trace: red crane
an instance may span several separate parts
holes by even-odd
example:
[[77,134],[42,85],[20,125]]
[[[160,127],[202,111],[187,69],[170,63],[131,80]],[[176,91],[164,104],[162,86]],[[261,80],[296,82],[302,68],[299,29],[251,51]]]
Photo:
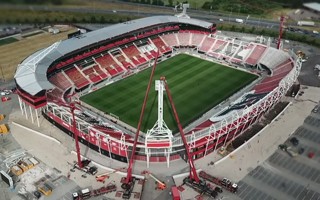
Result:
[[175,120],[176,120],[179,131],[185,147],[188,159],[189,167],[190,167],[189,176],[190,179],[193,180],[198,183],[200,182],[200,180],[196,171],[192,157],[189,151],[187,143],[184,132],[182,128],[182,126],[180,122],[179,117],[174,104],[169,88],[166,82],[166,81],[165,77],[161,77],[160,80],[164,81],[164,83],[165,89],[169,99],[170,104],[174,113]]
[[281,42],[283,31],[283,27],[285,19],[286,18],[282,15],[280,18],[280,24],[279,31],[279,35],[277,43],[277,49],[280,49]]
[[72,117],[72,131],[74,135],[76,151],[77,155],[77,159],[78,167],[81,169],[83,166],[81,159],[80,149],[78,137],[78,133],[76,129],[76,123],[75,118],[74,111],[76,108],[76,104],[81,104],[78,102],[74,101],[68,104],[60,101],[56,102],[58,105],[63,106],[70,108],[71,113]]
[[133,145],[131,156],[129,161],[129,165],[127,171],[127,175],[125,181],[122,186],[122,188],[126,189],[130,187],[132,182],[132,172],[134,157],[135,155],[137,142],[141,126],[143,118],[146,105],[149,93],[151,87],[154,74],[156,67],[157,60],[159,55],[159,50],[158,50],[154,63],[148,84],[144,99],[143,104],[141,110],[139,121],[138,123],[136,132]]
[[[132,171],[134,160],[134,156],[136,151],[136,147],[139,134],[143,118],[146,105],[149,93],[151,87],[154,74],[159,53],[159,51],[158,51],[150,77],[146,92],[141,110],[140,116],[134,141],[131,155],[127,172],[127,175],[125,180],[121,187],[127,191],[123,192],[127,199],[130,198],[130,195],[133,188],[133,182]],[[187,143],[177,112],[169,89],[167,83],[166,85],[166,81],[165,77],[161,77],[160,81],[161,80],[164,81],[165,88],[172,108],[174,113],[174,116],[178,126],[180,134],[182,138],[186,151],[190,168],[190,174],[189,176],[190,180],[197,182],[195,183],[199,183],[201,182],[196,171],[193,160],[188,148]]]
[[76,128],[76,123],[75,118],[74,111],[76,108],[75,104],[77,103],[80,104],[77,102],[71,102],[69,105],[70,111],[71,109],[72,119],[73,133],[74,135],[75,143],[77,155],[78,167],[81,169],[83,166],[81,160],[80,148],[78,138],[78,134]]

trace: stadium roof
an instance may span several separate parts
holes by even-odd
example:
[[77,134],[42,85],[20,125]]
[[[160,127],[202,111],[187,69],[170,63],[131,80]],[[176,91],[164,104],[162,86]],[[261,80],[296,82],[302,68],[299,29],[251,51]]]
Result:
[[152,16],[154,17],[149,17],[130,21],[113,25],[94,31],[86,33],[78,37],[68,39],[55,44],[47,48],[34,53],[22,62],[18,67],[15,77],[16,82],[23,90],[32,95],[35,95],[45,89],[53,89],[54,87],[47,79],[47,69],[54,61],[63,56],[76,50],[98,42],[137,30],[145,27],[169,23],[183,23],[198,26],[205,28],[209,28],[213,25],[211,23],[195,19],[181,18],[174,16]]
[[304,3],[303,6],[316,11],[319,12],[320,12],[320,3],[313,2],[311,3]]

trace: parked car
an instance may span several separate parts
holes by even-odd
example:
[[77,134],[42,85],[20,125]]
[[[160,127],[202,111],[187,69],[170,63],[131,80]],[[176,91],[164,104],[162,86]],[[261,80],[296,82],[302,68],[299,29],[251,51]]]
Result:
[[280,144],[278,147],[280,150],[285,151],[287,150],[287,145],[283,144]]
[[38,191],[34,191],[34,193],[33,193],[36,198],[39,199],[41,197],[41,193]]
[[290,140],[290,142],[294,145],[292,146],[297,146],[299,144],[299,140],[295,137],[292,137]]
[[300,149],[299,147],[298,154],[300,154],[300,155],[304,153],[305,149],[301,147]]

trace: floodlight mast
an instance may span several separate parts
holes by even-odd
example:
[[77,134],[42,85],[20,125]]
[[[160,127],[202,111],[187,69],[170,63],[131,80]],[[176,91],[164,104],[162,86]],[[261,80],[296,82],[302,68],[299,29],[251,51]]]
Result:
[[159,51],[158,49],[157,53],[151,73],[147,88],[144,99],[143,104],[141,110],[139,121],[138,123],[136,132],[133,145],[132,152],[129,162],[129,165],[127,171],[127,176],[124,183],[127,187],[132,181],[132,172],[134,157],[136,151],[136,147],[139,134],[143,118],[146,105],[149,93],[151,87],[154,74],[156,67],[157,60],[159,55]]
[[189,151],[189,150],[185,136],[185,135],[180,122],[179,117],[176,110],[171,94],[167,83],[165,77],[161,77],[160,80],[163,81],[167,95],[173,111],[174,113],[175,120],[176,120],[179,131],[185,147],[188,159],[188,161],[190,168],[190,172],[189,170],[190,175],[189,176],[191,180],[193,180],[198,183],[200,182],[200,180],[196,171],[192,157]]
[[[158,119],[155,124],[151,129],[147,131],[145,138],[145,149],[147,157],[147,167],[149,168],[149,158],[150,153],[149,151],[149,145],[157,141],[165,141],[166,145],[164,146],[157,146],[157,148],[163,148],[167,150],[167,165],[169,168],[169,158],[170,154],[172,151],[172,141],[173,135],[172,137],[172,132],[168,127],[165,122],[163,118],[163,97],[165,89],[164,85],[164,81],[160,80],[156,80],[155,83],[155,90],[158,91]],[[156,148],[154,147],[150,147],[152,149]]]

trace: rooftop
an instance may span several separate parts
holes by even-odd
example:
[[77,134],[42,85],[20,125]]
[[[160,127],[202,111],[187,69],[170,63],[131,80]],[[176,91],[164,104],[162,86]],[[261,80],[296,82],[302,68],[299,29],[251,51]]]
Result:
[[25,91],[31,95],[35,95],[43,90],[53,89],[55,87],[47,80],[47,69],[54,61],[67,54],[92,44],[96,43],[143,28],[168,23],[180,23],[198,26],[205,28],[209,28],[213,25],[211,23],[195,19],[184,18],[175,16],[153,16],[151,17],[143,18],[113,25],[94,31],[86,33],[78,37],[72,38],[56,43],[49,47],[38,51],[26,58],[18,67],[15,76],[16,83]]

